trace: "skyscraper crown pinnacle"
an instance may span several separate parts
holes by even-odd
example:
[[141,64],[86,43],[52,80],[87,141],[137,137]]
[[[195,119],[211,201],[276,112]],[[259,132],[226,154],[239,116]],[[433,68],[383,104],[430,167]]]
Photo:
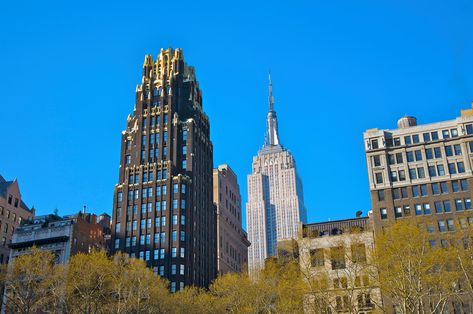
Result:
[[276,113],[274,109],[274,98],[272,92],[272,82],[271,75],[269,72],[269,110],[267,114],[267,128],[265,142],[264,147],[267,147],[280,145],[279,142],[278,130],[277,117]]

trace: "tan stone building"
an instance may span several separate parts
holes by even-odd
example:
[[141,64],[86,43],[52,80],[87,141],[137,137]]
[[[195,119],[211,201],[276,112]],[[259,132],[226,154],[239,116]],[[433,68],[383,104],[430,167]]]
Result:
[[364,134],[364,140],[375,231],[396,220],[417,218],[433,236],[431,245],[447,245],[446,234],[473,223],[472,189],[473,185],[472,167],[473,149],[473,109],[463,110],[460,116],[452,120],[418,125],[416,118],[407,116],[398,120],[398,129],[369,129]]
[[213,194],[214,200],[217,210],[217,248],[218,256],[217,261],[218,273],[222,275],[228,272],[247,272],[248,248],[250,244],[247,239],[247,235],[242,226],[240,189],[238,183],[236,175],[228,165],[224,164],[213,170]]
[[8,262],[10,251],[9,245],[11,241],[13,233],[23,220],[26,220],[34,216],[34,209],[29,209],[27,205],[23,202],[19,187],[18,181],[16,179],[12,181],[6,181],[0,174],[0,264]]
[[370,264],[371,253],[374,247],[374,238],[372,224],[368,217],[356,217],[358,218],[306,224],[302,225],[302,236],[298,241],[299,262],[304,279],[308,282],[309,292],[305,305],[307,313],[378,313],[382,307],[381,291],[377,285],[377,277],[375,269]]

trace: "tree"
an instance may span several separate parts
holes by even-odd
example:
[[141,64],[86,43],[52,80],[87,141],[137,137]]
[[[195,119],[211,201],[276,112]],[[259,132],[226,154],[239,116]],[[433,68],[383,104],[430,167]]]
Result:
[[61,303],[61,295],[60,291],[63,284],[61,268],[55,264],[55,255],[50,251],[42,251],[34,247],[27,254],[16,257],[2,273],[2,281],[4,284],[6,292],[4,301],[6,301],[6,308],[8,313],[36,313],[44,310],[48,307],[52,306],[52,311]]
[[383,233],[376,238],[376,246],[374,260],[379,276],[379,284],[384,294],[389,296],[392,302],[401,313],[443,313],[448,305],[448,301],[457,295],[455,287],[459,278],[454,263],[450,249],[431,245],[431,235],[411,222],[397,222],[391,226],[385,228]]

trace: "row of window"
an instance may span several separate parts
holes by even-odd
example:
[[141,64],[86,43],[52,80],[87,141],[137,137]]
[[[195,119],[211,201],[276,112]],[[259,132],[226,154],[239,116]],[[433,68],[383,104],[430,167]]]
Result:
[[[347,257],[345,251],[345,246],[339,246],[330,248],[330,260],[331,266],[333,270],[338,269],[342,269],[346,268],[346,261]],[[366,249],[365,244],[361,243],[351,244],[351,263],[357,263],[366,262]],[[325,250],[327,249],[321,248],[313,249],[309,251],[310,255],[311,267],[320,267],[325,266]]]
[[[139,252],[139,258],[145,260],[145,261],[156,260],[154,261],[162,260],[166,258],[165,249],[154,249],[153,256],[152,258],[151,256],[151,252],[150,250],[142,251]],[[178,256],[178,250],[176,247],[172,247],[171,250],[171,258],[177,258]],[[179,257],[184,259],[185,255],[185,248],[180,248],[180,252]],[[119,239],[116,239],[115,245],[117,249],[119,246]],[[134,253],[130,253],[130,256],[135,258],[136,257],[136,253],[132,252]],[[118,242],[118,247],[117,245]]]
[[[430,184],[431,195],[445,194],[449,193],[449,186],[448,182],[443,181]],[[411,193],[411,197],[423,197],[429,195],[428,190],[428,184],[421,184],[419,185],[414,185],[410,187]],[[468,190],[468,183],[466,179],[456,180],[451,181],[451,191],[455,193]],[[399,188],[392,188],[392,197],[394,200],[408,198],[410,197],[408,193],[408,187],[403,187]],[[377,190],[378,197],[378,201],[385,201],[385,190]]]
[[[178,238],[178,232],[174,230],[171,233],[171,241],[175,242],[179,240],[184,242],[186,237],[185,231],[180,231]],[[163,232],[159,233],[154,233],[154,244],[165,243],[166,237],[166,233]],[[131,247],[135,247],[137,244],[137,239],[136,235],[131,237],[125,237],[125,248]],[[144,235],[140,235],[139,239],[139,243],[141,246],[146,245],[150,245],[152,241],[151,238],[151,234]],[[118,249],[120,244],[120,239],[115,239],[115,248]]]
[[[126,224],[125,232],[136,231],[138,226],[138,220],[134,220],[132,221],[128,221]],[[153,219],[150,218],[146,219],[141,219],[140,224],[140,226],[141,230],[148,229],[152,228],[152,220]],[[166,218],[167,217],[164,216],[160,217],[155,217],[155,220],[154,227],[157,228],[160,226],[166,226]],[[172,215],[172,225],[178,225],[178,215]],[[180,219],[180,224],[185,226],[186,222],[186,216],[181,214]],[[121,224],[122,223],[118,222],[115,225],[115,233],[119,233],[121,229]]]
[[[145,187],[141,189],[141,195],[142,199],[151,198],[153,197],[153,187]],[[155,196],[158,197],[162,195],[164,195],[163,196],[167,194],[167,186],[165,185],[160,186],[158,185],[155,190],[156,192]],[[137,199],[139,199],[139,189],[134,189],[136,190],[129,190],[128,193],[128,200]],[[178,194],[179,192],[179,184],[174,182],[173,187],[173,194]],[[123,194],[121,191],[117,192],[117,202],[122,202],[123,200]],[[186,192],[186,184],[182,183],[181,186],[181,194],[185,194]]]
[[[426,132],[422,133],[423,142],[427,143],[432,141],[436,141],[440,139],[438,131],[433,131],[431,132]],[[416,134],[412,135],[407,135],[403,137],[404,145],[408,145],[420,143],[421,139],[420,134]],[[442,139],[455,138],[459,136],[458,130],[456,127],[451,129],[445,129],[441,131]],[[401,137],[396,137],[392,138],[386,138],[384,143],[386,147],[394,147],[402,145],[401,141]],[[378,139],[373,139],[368,143],[369,149],[377,149],[380,147]],[[465,126],[466,130],[466,134],[473,134],[473,124],[469,124]]]
[[[454,200],[455,205],[455,209],[458,213],[464,210],[472,210],[471,198],[459,198]],[[450,200],[444,200],[442,201],[435,201],[434,204],[436,213],[448,213],[452,211]],[[415,216],[426,215],[431,215],[431,207],[430,203],[425,203],[421,204],[414,204],[415,212]],[[411,216],[411,210],[410,205],[405,205],[401,206],[396,206],[394,209],[394,218],[400,218],[404,216]],[[381,219],[388,219],[388,212],[386,208],[380,208],[380,213]]]
[[[452,162],[447,164],[448,168],[448,174],[453,175],[463,173],[467,172],[466,171],[464,162]],[[445,176],[446,174],[445,168],[444,164],[438,164],[434,165],[428,165],[428,171],[429,177]],[[390,182],[406,181],[407,179],[406,172],[403,168],[398,170],[390,171],[389,170]],[[415,168],[409,168],[409,179],[412,180],[421,179],[425,178],[425,171],[424,167],[419,167]],[[381,184],[384,182],[383,173],[381,172],[375,172],[375,180],[376,184]]]

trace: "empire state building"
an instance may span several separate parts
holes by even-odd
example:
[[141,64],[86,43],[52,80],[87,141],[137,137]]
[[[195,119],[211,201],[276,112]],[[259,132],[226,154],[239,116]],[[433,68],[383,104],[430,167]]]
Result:
[[306,209],[304,205],[302,183],[297,173],[294,157],[287,149],[280,144],[276,111],[274,109],[274,99],[272,95],[272,84],[270,76],[269,81],[269,109],[266,121],[267,126],[265,142],[263,148],[259,150],[257,156],[253,156],[252,173],[248,175],[248,201],[246,205],[246,209],[248,240],[251,244],[248,250],[248,265],[250,276],[254,277],[260,269],[264,268],[264,262],[267,257],[276,256],[277,240],[297,238],[300,222],[306,222]]

